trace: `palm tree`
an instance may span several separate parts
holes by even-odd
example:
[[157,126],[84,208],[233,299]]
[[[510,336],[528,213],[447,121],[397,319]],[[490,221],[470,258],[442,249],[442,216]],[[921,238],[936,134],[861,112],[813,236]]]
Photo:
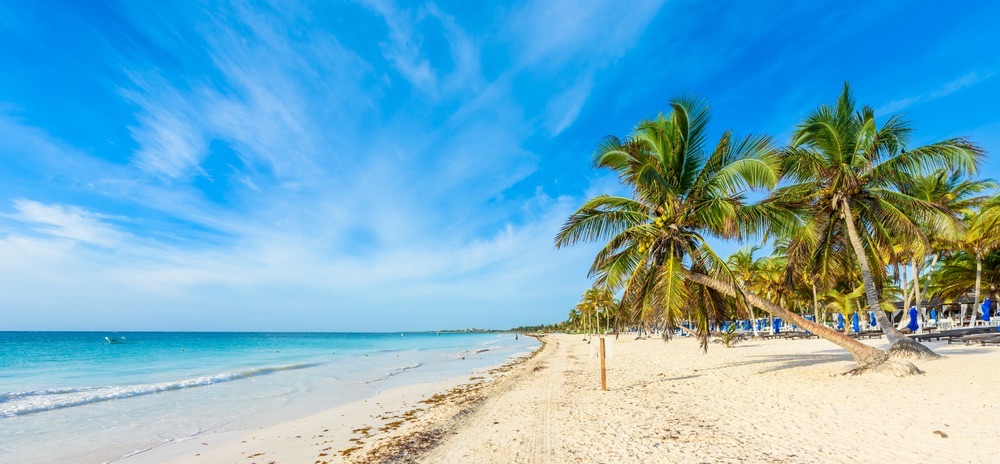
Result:
[[[633,315],[648,311],[662,317],[670,328],[685,311],[696,319],[703,349],[707,349],[708,324],[732,309],[734,297],[738,309],[748,303],[792,322],[848,350],[863,369],[883,365],[889,358],[885,352],[861,343],[831,329],[809,321],[754,294],[741,292],[729,267],[704,240],[706,236],[735,240],[765,229],[782,230],[796,218],[778,200],[751,205],[744,201],[748,190],[773,188],[778,179],[779,155],[768,136],[735,137],[727,130],[713,148],[706,147],[708,108],[701,100],[673,99],[670,114],[640,122],[628,138],[606,137],[595,151],[595,166],[616,171],[622,183],[633,191],[631,197],[600,195],[591,199],[570,216],[555,238],[557,249],[581,242],[608,240],[595,258],[589,273],[601,285],[623,290],[621,308]],[[911,364],[898,363],[906,373],[920,372]]]
[[[864,296],[864,290],[863,286],[860,286],[848,292],[844,292],[835,290],[828,290],[825,294],[830,300],[826,307],[834,312],[841,314],[845,319],[858,310],[856,301]],[[845,328],[845,332],[850,329]]]
[[582,302],[590,308],[594,315],[596,324],[595,329],[596,334],[599,330],[601,325],[600,320],[603,315],[607,324],[609,319],[607,316],[609,312],[616,304],[613,292],[607,288],[594,287],[587,290],[584,294]]
[[943,205],[905,194],[900,187],[929,169],[946,168],[954,172],[975,173],[984,155],[982,149],[963,138],[953,138],[906,150],[911,129],[899,116],[890,116],[880,127],[871,108],[867,106],[857,110],[847,83],[834,107],[822,105],[808,115],[798,127],[784,159],[783,173],[789,184],[775,192],[775,197],[788,201],[802,200],[802,206],[808,209],[818,237],[812,260],[812,267],[825,267],[824,261],[840,250],[852,249],[861,272],[869,309],[875,313],[880,327],[893,345],[893,353],[937,356],[932,351],[908,338],[895,328],[880,309],[878,289],[886,279],[886,264],[880,257],[897,240],[907,243],[926,243],[926,237],[914,221],[914,217],[944,222],[954,214]]
[[[969,224],[961,242],[963,248],[975,257],[976,263],[976,275],[974,305],[980,304],[980,292],[982,273],[982,264],[984,256],[988,253],[1000,247],[1000,194],[985,202],[979,212],[970,218]],[[974,309],[970,318],[970,325],[973,325],[977,313]],[[962,314],[964,320],[964,308]]]
[[[734,275],[739,285],[741,291],[746,292],[750,291],[751,282],[759,268],[758,263],[754,258],[753,254],[761,247],[743,247],[728,258],[727,263]],[[754,337],[758,337],[759,333],[756,324],[751,324]],[[751,307],[749,307],[751,321],[756,319]]]
[[582,301],[577,304],[575,308],[581,315],[583,319],[583,329],[585,336],[584,338],[586,339],[590,332],[590,315],[593,310],[593,306]]
[[943,301],[954,301],[968,294],[969,291],[974,289],[978,281],[983,290],[996,301],[1000,290],[1000,250],[994,250],[983,255],[982,260],[977,260],[974,255],[964,251],[953,254],[944,258],[941,267],[933,274],[935,285],[930,288],[931,292]]
[[[939,169],[926,176],[915,176],[910,183],[901,184],[901,191],[909,195],[927,202],[943,205],[949,210],[959,215],[972,215],[974,211],[987,197],[979,193],[998,187],[997,183],[991,180],[976,180],[964,178],[960,173]],[[930,221],[924,220],[918,222],[928,240],[931,261],[929,265],[923,266],[925,260],[914,257],[911,261],[913,272],[912,284],[915,303],[921,314],[925,315],[921,304],[922,298],[920,283],[920,275],[924,269],[933,270],[941,257],[952,249],[964,232],[964,224],[956,221]],[[925,289],[929,286],[932,272],[927,272]]]
[[568,326],[577,330],[581,329],[580,328],[581,311],[577,308],[575,308],[570,310],[567,321]]

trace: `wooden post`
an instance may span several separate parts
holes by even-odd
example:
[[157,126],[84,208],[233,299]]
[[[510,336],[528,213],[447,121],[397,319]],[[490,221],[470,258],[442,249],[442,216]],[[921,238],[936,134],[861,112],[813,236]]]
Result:
[[606,361],[605,346],[605,338],[601,336],[600,341],[600,350],[599,354],[600,360],[600,365],[601,383],[602,391],[607,391],[606,380],[606,366],[605,359]]

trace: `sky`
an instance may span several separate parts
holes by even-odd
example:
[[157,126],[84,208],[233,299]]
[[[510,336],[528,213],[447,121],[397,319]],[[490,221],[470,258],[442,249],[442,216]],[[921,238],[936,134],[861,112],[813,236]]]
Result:
[[[980,175],[1000,179],[1000,34],[993,32],[1000,8],[996,2],[822,1],[590,1],[440,2],[339,1],[177,2],[91,1],[0,2],[0,330],[390,331],[509,327],[562,321],[591,282],[586,276],[596,245],[554,250],[553,237],[564,220],[590,196],[623,192],[613,176],[590,165],[595,144],[605,135],[626,136],[637,121],[666,110],[671,97],[693,95],[706,99],[712,108],[711,135],[765,133],[784,143],[798,121],[819,104],[832,103],[848,80],[859,102],[873,106],[880,117],[902,113],[914,126],[914,145],[965,135],[991,153]],[[719,254],[731,253],[739,244],[717,243]]]

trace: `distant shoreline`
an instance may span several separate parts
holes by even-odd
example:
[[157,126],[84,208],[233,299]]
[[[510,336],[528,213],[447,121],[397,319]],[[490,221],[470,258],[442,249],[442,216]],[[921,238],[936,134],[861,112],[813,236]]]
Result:
[[[155,446],[112,461],[119,464],[190,463],[212,463],[245,459],[251,456],[278,462],[339,462],[346,457],[349,462],[367,462],[368,453],[377,453],[413,439],[412,434],[439,426],[452,411],[452,401],[466,405],[481,398],[472,393],[504,379],[506,374],[532,359],[544,349],[545,341],[535,337],[542,343],[529,354],[517,357],[500,365],[474,371],[467,377],[463,375],[440,381],[419,383],[391,388],[373,397],[328,409],[303,418],[251,430],[204,435]],[[379,444],[379,450],[369,444]]]

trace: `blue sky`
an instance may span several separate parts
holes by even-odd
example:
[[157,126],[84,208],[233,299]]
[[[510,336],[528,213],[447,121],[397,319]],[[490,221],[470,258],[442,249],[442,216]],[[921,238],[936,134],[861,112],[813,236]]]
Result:
[[[618,190],[613,177],[590,168],[592,148],[604,134],[626,135],[635,122],[665,109],[670,96],[693,94],[706,98],[713,108],[713,129],[772,134],[782,141],[808,110],[835,99],[845,79],[851,82],[858,99],[884,114],[904,113],[916,129],[916,144],[964,134],[994,153],[1000,152],[1000,34],[992,32],[1000,7],[992,2],[842,2],[561,1],[486,2],[286,1],[272,2],[0,2],[0,330],[387,330],[512,326],[561,321],[589,283],[585,275],[594,246],[554,250],[551,241],[561,222],[590,195]],[[981,174],[1000,178],[1000,162],[992,154]]]

